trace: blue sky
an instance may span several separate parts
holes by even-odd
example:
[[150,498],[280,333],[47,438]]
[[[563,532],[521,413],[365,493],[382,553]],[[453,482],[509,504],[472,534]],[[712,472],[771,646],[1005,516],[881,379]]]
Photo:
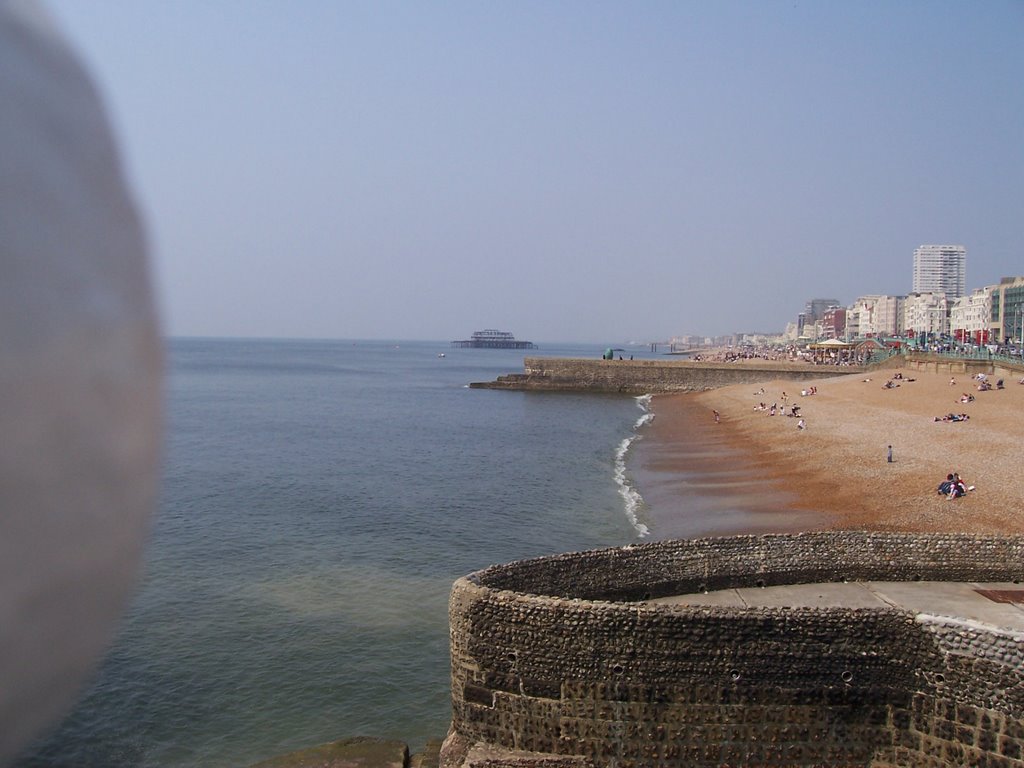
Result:
[[654,341],[685,333],[781,330],[813,296],[852,302],[859,294],[909,292],[913,249],[924,242],[965,244],[969,289],[1024,272],[1024,1],[960,2],[407,2],[50,0],[48,7],[97,80],[123,148],[127,171],[148,225],[165,333],[176,335],[356,338],[456,339],[482,328],[501,328],[533,341]]

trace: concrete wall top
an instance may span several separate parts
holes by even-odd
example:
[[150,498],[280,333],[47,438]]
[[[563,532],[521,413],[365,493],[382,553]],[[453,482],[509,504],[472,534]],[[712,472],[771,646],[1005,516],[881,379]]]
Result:
[[849,580],[932,581],[1024,581],[1024,537],[956,534],[918,534],[851,531],[824,531],[789,534],[770,534],[656,542],[531,559],[491,567],[465,577],[469,581],[484,588],[578,600],[628,602],[675,594],[732,588]]

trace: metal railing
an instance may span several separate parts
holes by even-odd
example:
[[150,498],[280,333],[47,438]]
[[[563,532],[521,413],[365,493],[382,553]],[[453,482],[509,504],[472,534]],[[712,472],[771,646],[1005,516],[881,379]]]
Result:
[[914,350],[897,351],[893,350],[879,350],[871,354],[866,361],[866,365],[879,364],[898,356],[929,359],[934,360],[955,360],[998,364],[1011,367],[1024,373],[1024,360],[1021,356],[993,353],[984,348],[980,350],[950,350],[946,351]]

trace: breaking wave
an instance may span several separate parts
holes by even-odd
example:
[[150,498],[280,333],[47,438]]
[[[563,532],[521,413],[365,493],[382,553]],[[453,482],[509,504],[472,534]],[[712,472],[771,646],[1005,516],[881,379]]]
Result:
[[618,446],[615,457],[615,481],[624,502],[626,516],[640,538],[648,536],[650,532],[648,527],[639,519],[639,512],[644,508],[644,500],[626,471],[626,457],[632,444],[642,436],[638,433],[640,428],[654,419],[654,414],[650,412],[651,395],[647,394],[635,398],[637,405],[644,413],[635,423],[633,427],[633,434],[621,441]]

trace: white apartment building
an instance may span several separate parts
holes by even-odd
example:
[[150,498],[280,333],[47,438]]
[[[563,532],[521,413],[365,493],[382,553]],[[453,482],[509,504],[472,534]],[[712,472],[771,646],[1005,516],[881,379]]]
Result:
[[913,293],[905,297],[903,327],[906,333],[942,335],[949,333],[949,302],[945,294],[934,292],[926,293]]
[[881,295],[871,295],[858,298],[846,311],[846,331],[848,338],[878,337],[899,335],[902,331],[903,307],[904,297]]
[[961,245],[922,245],[914,250],[913,263],[913,292],[922,294],[927,293],[944,293],[952,300],[964,295],[966,291],[966,248]]
[[903,311],[905,296],[886,296],[877,297],[873,314],[873,336],[893,336],[900,335],[903,330]]
[[977,290],[956,300],[950,308],[950,333],[956,338],[962,341],[983,344],[989,342],[992,308],[992,296],[999,286],[989,286]]

